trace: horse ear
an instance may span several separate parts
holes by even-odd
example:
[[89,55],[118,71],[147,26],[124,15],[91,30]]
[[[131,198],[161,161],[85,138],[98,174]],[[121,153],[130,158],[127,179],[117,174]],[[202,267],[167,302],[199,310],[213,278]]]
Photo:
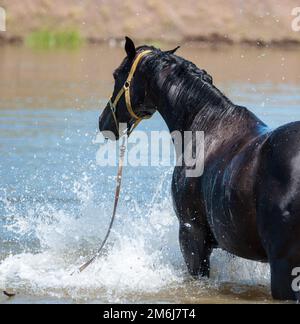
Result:
[[172,50],[166,51],[164,52],[167,54],[173,54],[181,47],[179,46],[178,46]]
[[125,50],[129,59],[132,60],[133,60],[136,55],[136,49],[134,43],[130,38],[126,36],[125,39],[126,40],[125,45]]

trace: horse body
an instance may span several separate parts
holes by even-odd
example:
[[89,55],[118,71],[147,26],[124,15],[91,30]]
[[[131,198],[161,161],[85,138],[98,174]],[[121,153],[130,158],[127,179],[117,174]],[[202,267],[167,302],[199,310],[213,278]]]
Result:
[[[220,161],[215,161],[211,168],[208,163],[208,168],[203,177],[204,200],[206,201],[206,210],[209,223],[221,248],[237,256],[258,261],[267,261],[266,253],[261,242],[256,224],[257,223],[255,186],[259,161],[260,150],[265,140],[267,135],[265,134],[251,140],[240,149],[238,153],[230,152],[224,152],[224,158]],[[206,189],[211,187],[211,191]],[[210,181],[211,185],[207,185]]]
[[[213,248],[218,247],[239,257],[262,262],[270,262],[271,268],[273,297],[280,299],[293,299],[297,298],[291,287],[293,269],[300,266],[300,122],[286,125],[272,131],[246,108],[234,105],[223,98],[225,102],[217,107],[208,105],[198,111],[190,126],[185,124],[184,130],[205,131],[205,149],[204,174],[199,178],[186,178],[186,167],[177,167],[174,171],[172,186],[173,201],[180,226],[180,246],[191,275],[209,276],[209,258]],[[171,111],[177,111],[172,106]]]
[[[137,113],[159,111],[171,131],[205,131],[205,151],[204,174],[197,178],[187,178],[186,173],[187,166],[176,167],[173,174],[172,191],[174,206],[180,224],[179,239],[182,252],[190,273],[195,276],[209,276],[209,260],[212,250],[217,247],[244,258],[271,263],[272,291],[274,298],[283,299],[297,299],[300,295],[292,290],[292,270],[300,265],[300,123],[293,123],[272,131],[260,120],[244,107],[236,106],[213,85],[211,77],[191,63],[169,52],[165,53],[150,47],[153,52],[141,62],[134,79],[138,84],[132,83],[132,101]],[[108,106],[100,118],[100,130],[114,130]],[[121,74],[118,79],[120,84],[125,80],[131,60],[125,59],[118,71]],[[118,119],[130,123],[130,118],[122,105],[120,109]],[[134,57],[132,50],[136,51],[127,39],[126,48],[128,57]],[[120,90],[116,85],[113,96]],[[150,48],[143,46],[138,51]]]

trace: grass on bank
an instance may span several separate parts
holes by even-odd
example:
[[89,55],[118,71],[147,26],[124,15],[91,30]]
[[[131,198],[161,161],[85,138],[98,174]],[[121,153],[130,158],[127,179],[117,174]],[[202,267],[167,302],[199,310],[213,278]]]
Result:
[[25,43],[32,48],[45,49],[49,49],[66,48],[75,49],[81,46],[84,41],[79,32],[74,30],[59,31],[42,30],[38,31],[35,31],[26,37]]

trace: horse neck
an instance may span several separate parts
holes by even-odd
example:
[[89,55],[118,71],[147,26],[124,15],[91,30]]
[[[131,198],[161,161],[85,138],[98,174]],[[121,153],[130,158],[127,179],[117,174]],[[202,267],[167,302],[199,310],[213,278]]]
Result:
[[198,76],[195,72],[187,73],[180,77],[173,73],[172,68],[162,71],[146,70],[148,88],[147,92],[152,98],[154,104],[166,123],[170,132],[182,132],[182,136],[185,131],[203,131],[208,141],[214,143],[214,149],[221,146],[227,141],[237,141],[239,136],[242,142],[247,138],[257,137],[266,126],[253,114],[245,108],[234,105],[227,97],[212,84],[202,79],[201,70]]
[[178,131],[182,132],[192,130],[200,130],[208,132],[213,132],[216,127],[220,128],[220,125],[226,121],[230,121],[230,116],[237,113],[238,108],[213,85],[202,80],[201,70],[198,75],[187,73],[182,76],[177,76],[172,70],[172,68],[161,71],[158,69],[153,71],[153,68],[146,65],[143,68],[143,73],[146,80],[147,87],[146,92],[151,99],[150,100],[164,119],[170,131],[171,132]]

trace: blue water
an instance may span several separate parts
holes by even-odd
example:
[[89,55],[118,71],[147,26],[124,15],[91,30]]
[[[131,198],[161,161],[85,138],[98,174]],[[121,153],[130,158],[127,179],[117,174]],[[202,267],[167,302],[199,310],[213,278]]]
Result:
[[[94,142],[96,138],[99,113],[106,100],[101,100],[98,106],[82,109],[64,107],[59,109],[49,106],[38,109],[27,102],[20,103],[12,109],[7,100],[0,101],[0,290],[9,288],[20,291],[23,296],[39,296],[40,300],[52,297],[71,300],[85,298],[102,301],[166,300],[171,302],[191,300],[185,299],[190,282],[179,249],[177,238],[177,224],[170,197],[171,167],[125,167],[117,221],[106,255],[81,277],[70,278],[69,274],[95,251],[101,242],[111,213],[114,194],[116,167],[99,167],[96,162],[96,153],[99,147]],[[272,128],[300,119],[300,84],[272,83],[237,83],[233,81],[221,84],[220,88],[236,103],[247,106]],[[220,270],[230,258],[216,254],[214,258],[213,281],[191,288],[209,295],[219,280],[229,281],[238,279],[243,282],[252,283],[262,282],[267,285],[269,277],[266,267],[240,260]],[[159,115],[155,114],[152,119],[141,124],[139,130],[166,130],[166,126]]]
[[[2,196],[13,202],[21,210],[26,210],[30,204],[49,202],[58,208],[75,209],[80,203],[72,189],[75,181],[80,181],[84,177],[88,177],[95,194],[95,201],[112,200],[113,194],[114,182],[112,178],[115,174],[116,168],[110,167],[102,168],[97,166],[96,159],[96,153],[99,147],[94,143],[98,130],[98,118],[105,101],[103,99],[98,108],[86,110],[62,109],[33,109],[29,106],[22,109],[0,109],[0,135],[1,139],[0,148],[1,155],[0,168],[0,187],[2,191]],[[292,121],[300,120],[300,85],[244,84],[233,84],[225,86],[227,95],[236,103],[247,107],[273,128]],[[157,184],[155,180],[165,171],[163,167],[141,167],[135,168],[128,166],[125,172],[124,187],[133,185],[127,193],[143,205],[150,202]],[[159,115],[155,114],[151,120],[143,122],[138,129],[148,132],[152,130],[167,130],[165,123]],[[5,211],[2,203],[1,208],[1,222],[5,223]],[[4,237],[9,234],[4,231]]]

